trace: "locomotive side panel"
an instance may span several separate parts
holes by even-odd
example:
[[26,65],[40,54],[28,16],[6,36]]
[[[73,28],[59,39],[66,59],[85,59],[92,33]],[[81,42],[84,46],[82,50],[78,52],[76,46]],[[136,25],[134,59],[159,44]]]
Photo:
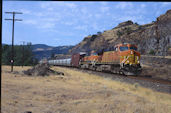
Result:
[[91,56],[87,56],[83,58],[84,63],[85,62],[89,62],[93,61],[100,62],[101,61],[99,57],[101,57],[97,55],[93,55]]
[[102,58],[101,63],[108,63],[119,64],[120,62],[120,58],[118,52],[114,51],[110,51],[108,52],[104,52]]

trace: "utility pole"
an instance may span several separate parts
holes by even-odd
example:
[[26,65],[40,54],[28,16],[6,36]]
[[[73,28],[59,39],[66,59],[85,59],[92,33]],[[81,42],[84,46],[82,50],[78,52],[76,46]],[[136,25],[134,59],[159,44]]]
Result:
[[7,14],[13,14],[13,19],[6,19],[4,20],[9,20],[13,21],[12,28],[12,49],[11,62],[11,72],[13,72],[13,68],[14,58],[14,22],[17,21],[23,21],[20,19],[15,19],[15,14],[23,14],[20,12],[4,12]]

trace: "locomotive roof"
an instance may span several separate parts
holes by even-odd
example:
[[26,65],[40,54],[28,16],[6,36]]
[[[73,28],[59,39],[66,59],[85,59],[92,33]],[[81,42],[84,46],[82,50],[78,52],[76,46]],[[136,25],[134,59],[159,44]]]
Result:
[[115,46],[135,46],[138,47],[134,44],[128,43],[124,43],[122,44],[118,44]]

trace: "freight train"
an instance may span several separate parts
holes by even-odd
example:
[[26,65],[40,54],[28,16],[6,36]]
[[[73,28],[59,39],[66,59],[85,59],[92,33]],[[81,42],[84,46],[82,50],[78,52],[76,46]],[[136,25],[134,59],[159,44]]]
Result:
[[81,68],[85,69],[89,69],[97,71],[106,71],[114,73],[122,74],[127,75],[138,75],[141,73],[142,69],[140,63],[140,54],[137,50],[137,46],[133,44],[123,43],[125,44],[119,44],[115,46],[114,46],[113,50],[101,52],[101,54],[98,54],[94,51],[91,52],[91,55],[87,56],[85,52],[81,52],[79,53],[73,54],[71,58],[65,59],[52,60],[48,60],[46,61],[49,65],[60,66],[67,66]]

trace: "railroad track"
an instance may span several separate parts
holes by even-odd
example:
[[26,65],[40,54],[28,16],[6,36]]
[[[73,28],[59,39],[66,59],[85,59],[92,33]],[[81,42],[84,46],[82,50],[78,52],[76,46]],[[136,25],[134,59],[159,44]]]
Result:
[[171,85],[171,81],[165,80],[158,78],[151,78],[151,76],[136,76],[138,77],[132,76],[126,76],[133,79],[146,80],[150,82],[160,83],[161,84],[166,84]]
[[77,71],[86,72],[84,73],[94,74],[98,76],[101,76],[105,78],[109,78],[116,81],[125,82],[130,84],[134,84],[137,83],[141,86],[144,87],[149,88],[155,91],[168,93],[171,94],[171,81],[161,79],[153,78],[152,77],[148,75],[144,76],[127,76],[116,74],[115,74],[108,72],[102,72],[96,71],[85,69],[81,69],[70,67],[64,67],[67,68],[72,69]]

